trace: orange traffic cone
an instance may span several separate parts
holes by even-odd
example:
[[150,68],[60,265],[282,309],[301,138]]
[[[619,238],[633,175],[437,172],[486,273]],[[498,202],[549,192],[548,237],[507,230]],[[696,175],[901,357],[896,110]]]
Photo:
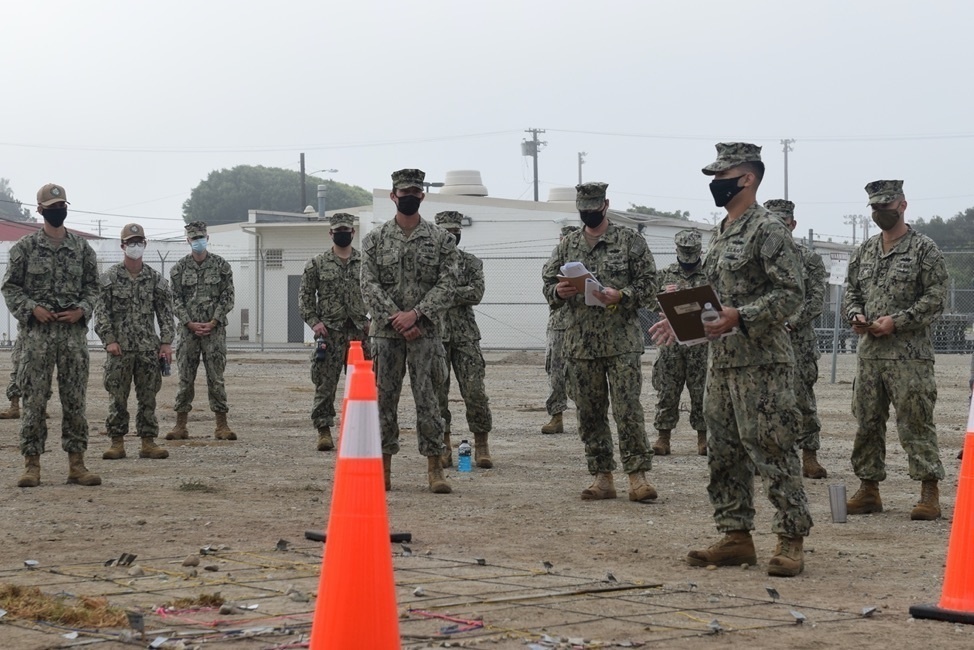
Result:
[[346,379],[343,399],[340,411],[340,425],[338,433],[340,439],[343,432],[349,398],[350,390],[353,383],[352,377],[354,372],[360,368],[371,373],[373,373],[372,362],[364,359],[351,363],[346,366]]
[[363,347],[361,341],[354,340],[349,342],[349,347],[346,359],[346,366],[352,366],[357,361],[363,361],[365,360]]
[[384,486],[376,386],[373,372],[357,366],[351,378],[347,412],[336,465],[328,530],[310,642],[310,649],[400,649],[398,617]]
[[937,606],[929,605],[910,606],[909,611],[914,618],[933,619],[959,623],[974,624],[974,402],[970,410],[956,497],[941,598]]

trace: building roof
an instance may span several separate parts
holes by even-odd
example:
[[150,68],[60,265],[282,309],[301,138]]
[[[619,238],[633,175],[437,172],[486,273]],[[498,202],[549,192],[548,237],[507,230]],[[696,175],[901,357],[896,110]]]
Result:
[[[0,219],[0,241],[11,242],[16,241],[24,236],[34,233],[44,225],[40,222],[24,222]],[[68,228],[67,230],[72,233],[86,239],[99,239],[98,235],[75,230]]]

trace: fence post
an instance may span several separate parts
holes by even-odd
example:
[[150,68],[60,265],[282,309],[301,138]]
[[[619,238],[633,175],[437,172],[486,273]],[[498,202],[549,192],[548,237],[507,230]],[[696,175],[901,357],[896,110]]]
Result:
[[837,285],[837,294],[834,313],[833,340],[831,378],[830,383],[835,384],[836,380],[837,353],[841,306],[843,297],[844,285]]
[[260,351],[263,352],[265,348],[265,277],[266,261],[265,252],[262,248],[259,252],[260,285],[259,289],[260,315],[259,321],[260,325]]

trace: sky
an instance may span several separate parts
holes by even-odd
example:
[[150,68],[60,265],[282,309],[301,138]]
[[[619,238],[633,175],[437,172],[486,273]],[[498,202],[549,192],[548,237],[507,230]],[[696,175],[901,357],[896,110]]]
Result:
[[540,195],[578,182],[578,152],[586,152],[583,180],[607,182],[613,209],[640,203],[665,211],[688,210],[695,221],[712,221],[715,208],[700,168],[714,160],[716,141],[747,141],[762,145],[767,171],[758,199],[783,198],[785,179],[781,139],[795,139],[789,154],[788,197],[795,202],[799,233],[851,242],[853,229],[844,215],[868,214],[864,184],[875,179],[904,179],[909,219],[951,216],[974,205],[974,186],[968,178],[974,134],[969,42],[974,3],[956,1],[820,0],[816,2],[673,0],[522,0],[393,2],[388,0],[258,2],[254,0],[170,0],[154,4],[123,0],[33,0],[5,5],[0,52],[4,88],[0,127],[0,177],[9,178],[15,196],[32,207],[37,188],[49,181],[63,184],[71,201],[70,227],[110,235],[128,222],[139,221],[154,238],[182,234],[182,202],[211,171],[243,164],[298,168],[300,152],[306,153],[308,170],[339,169],[326,177],[369,189],[390,187],[389,172],[406,166],[424,169],[429,181],[442,181],[448,170],[476,169],[494,198],[533,198],[531,159],[520,154],[526,128],[545,129],[539,160]]

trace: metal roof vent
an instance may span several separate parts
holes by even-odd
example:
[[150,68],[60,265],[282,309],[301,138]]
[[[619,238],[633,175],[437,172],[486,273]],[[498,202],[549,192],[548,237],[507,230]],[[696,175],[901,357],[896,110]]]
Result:
[[449,195],[476,196],[487,197],[488,193],[487,189],[482,183],[481,173],[476,170],[457,170],[446,172],[443,186],[440,190],[438,194]]

